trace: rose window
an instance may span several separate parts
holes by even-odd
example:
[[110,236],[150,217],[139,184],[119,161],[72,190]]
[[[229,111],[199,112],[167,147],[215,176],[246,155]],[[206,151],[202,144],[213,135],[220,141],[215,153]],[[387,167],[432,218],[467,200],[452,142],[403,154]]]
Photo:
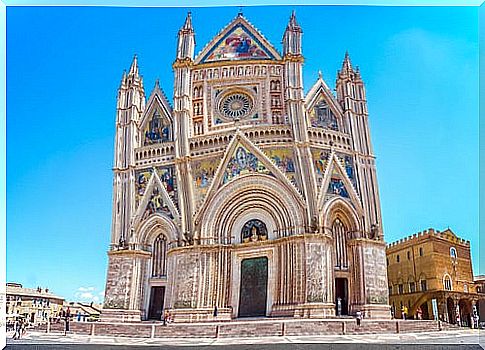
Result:
[[225,96],[221,101],[219,107],[220,113],[225,117],[229,119],[241,119],[248,116],[252,110],[253,104],[252,100],[250,96],[244,93],[238,92]]

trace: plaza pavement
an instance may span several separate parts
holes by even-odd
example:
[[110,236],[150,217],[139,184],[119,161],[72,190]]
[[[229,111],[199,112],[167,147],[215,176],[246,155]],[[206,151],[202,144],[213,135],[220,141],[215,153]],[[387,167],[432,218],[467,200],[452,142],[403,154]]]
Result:
[[[300,349],[304,350],[317,349],[346,349],[348,345],[358,345],[359,349],[381,348],[388,349],[477,349],[484,348],[485,342],[485,331],[466,329],[459,330],[423,333],[391,334],[297,336],[263,337],[251,338],[139,338],[96,336],[92,336],[69,334],[65,336],[61,334],[49,334],[37,332],[29,332],[20,340],[11,340],[12,333],[7,333],[7,349],[128,349],[134,347],[172,349],[179,349],[188,347],[192,349],[200,348],[229,349],[256,349],[260,350],[269,349]],[[432,344],[441,344],[436,347]]]

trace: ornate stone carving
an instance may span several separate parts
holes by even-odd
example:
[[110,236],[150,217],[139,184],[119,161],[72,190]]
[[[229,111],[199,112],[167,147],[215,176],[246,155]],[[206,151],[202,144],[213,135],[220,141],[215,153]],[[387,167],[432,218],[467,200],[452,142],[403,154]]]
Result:
[[327,300],[327,290],[328,286],[325,285],[327,270],[325,248],[321,243],[308,243],[306,251],[307,291],[307,302],[323,302]]
[[364,277],[367,303],[372,304],[388,304],[387,277],[387,273],[385,247],[377,246],[367,246],[363,247],[364,259]]

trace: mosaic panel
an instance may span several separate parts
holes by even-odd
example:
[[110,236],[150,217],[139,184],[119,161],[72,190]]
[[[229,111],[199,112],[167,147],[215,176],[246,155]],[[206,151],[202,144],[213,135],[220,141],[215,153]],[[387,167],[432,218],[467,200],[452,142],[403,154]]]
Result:
[[267,156],[275,162],[276,166],[284,172],[294,185],[296,185],[295,172],[295,164],[293,150],[289,148],[276,148],[274,149],[265,149],[264,152]]
[[[157,172],[159,176],[161,181],[168,193],[174,204],[177,205],[178,201],[176,190],[176,184],[175,169],[172,165],[172,167],[163,167],[157,168]],[[146,190],[146,188],[151,177],[152,176],[153,168],[139,170],[135,174],[135,187],[136,193],[135,198],[136,202],[136,206],[138,206]]]
[[340,174],[334,166],[332,173],[329,185],[327,192],[328,194],[337,195],[348,198],[349,194],[345,186]]
[[355,188],[356,182],[355,173],[353,161],[353,157],[349,155],[340,153],[337,154],[340,160],[341,158],[346,173],[349,178],[354,185]]
[[148,203],[142,216],[142,220],[148,218],[151,214],[158,213],[163,213],[172,219],[174,218],[168,206],[164,201],[160,190],[158,186],[154,186],[151,196]]
[[322,99],[309,111],[310,123],[311,127],[318,127],[338,131],[337,119],[326,101]]
[[221,161],[221,157],[213,157],[200,160],[193,161],[191,164],[193,182],[194,186],[194,199],[197,206],[201,204],[215,175],[215,173]]
[[170,141],[171,139],[171,134],[172,134],[170,121],[168,119],[161,117],[161,116],[158,110],[156,110],[153,115],[151,119],[147,124],[144,131],[144,145],[150,145]]
[[222,183],[224,184],[228,182],[234,178],[240,175],[252,173],[259,173],[272,175],[272,174],[257,157],[243,146],[239,145],[230,159],[226,168],[223,176]]
[[227,60],[261,59],[271,59],[272,57],[263,46],[243,25],[239,24],[234,27],[226,36],[221,39],[203,60],[203,61],[208,62]]
[[328,150],[312,149],[311,151],[314,163],[314,167],[316,176],[317,184],[318,188],[320,188],[322,184],[326,167],[327,167],[329,161],[330,151]]

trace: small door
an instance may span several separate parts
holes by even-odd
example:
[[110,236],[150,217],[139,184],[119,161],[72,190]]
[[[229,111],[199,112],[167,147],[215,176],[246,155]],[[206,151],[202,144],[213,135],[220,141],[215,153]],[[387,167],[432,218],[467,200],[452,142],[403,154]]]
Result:
[[265,257],[261,257],[257,258],[246,259],[241,262],[241,272],[240,289],[239,308],[238,317],[249,317],[266,316],[268,273],[268,259]]
[[155,287],[151,287],[150,300],[149,308],[148,319],[153,320],[161,320],[163,308],[164,306],[164,301],[165,287],[162,287],[159,286]]
[[339,316],[348,315],[348,280],[345,278],[335,278],[335,295],[336,315]]

